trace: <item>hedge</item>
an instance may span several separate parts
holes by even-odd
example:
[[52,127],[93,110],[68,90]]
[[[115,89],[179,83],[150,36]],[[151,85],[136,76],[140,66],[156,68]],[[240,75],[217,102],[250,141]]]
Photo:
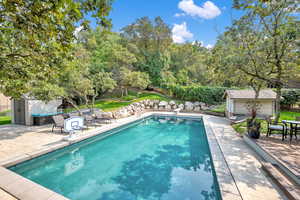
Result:
[[209,104],[218,104],[222,102],[224,102],[223,96],[226,89],[229,89],[225,87],[220,87],[200,86],[191,86],[169,85],[167,88],[170,93],[175,97],[181,100],[190,101],[198,101],[203,102]]

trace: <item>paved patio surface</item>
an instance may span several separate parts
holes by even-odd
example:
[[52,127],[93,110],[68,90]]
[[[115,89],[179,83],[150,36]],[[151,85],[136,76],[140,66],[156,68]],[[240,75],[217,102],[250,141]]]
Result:
[[51,133],[51,126],[47,125],[48,126],[32,126],[10,125],[0,126],[0,162],[7,159],[27,153],[35,151],[44,147],[52,143],[54,143],[62,139],[64,136],[63,134],[59,134],[59,131],[55,131],[55,133]]
[[18,200],[16,198],[7,193],[3,190],[0,188],[0,199],[3,200]]
[[279,161],[292,172],[298,177],[300,178],[300,139],[298,136],[298,140],[292,140],[292,142],[290,145],[289,138],[284,141],[281,140],[281,136],[277,136],[273,135],[269,137],[264,136],[255,142],[276,159]]

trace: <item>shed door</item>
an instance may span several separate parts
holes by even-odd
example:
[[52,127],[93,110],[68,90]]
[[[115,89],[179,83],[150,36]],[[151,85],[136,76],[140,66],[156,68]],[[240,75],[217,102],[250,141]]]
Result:
[[15,124],[18,124],[25,125],[25,100],[23,99],[19,99],[21,100],[14,100],[14,120]]

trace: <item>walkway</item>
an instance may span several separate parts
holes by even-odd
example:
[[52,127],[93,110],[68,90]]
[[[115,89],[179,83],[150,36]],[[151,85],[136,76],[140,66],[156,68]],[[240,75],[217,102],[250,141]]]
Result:
[[224,156],[228,166],[235,181],[236,185],[243,200],[272,200],[285,199],[281,193],[276,189],[276,185],[272,184],[272,183],[261,168],[261,164],[255,154],[244,142],[242,138],[237,135],[233,128],[230,126],[230,122],[227,120],[222,118],[211,116],[205,116],[206,121],[208,121],[214,132]]

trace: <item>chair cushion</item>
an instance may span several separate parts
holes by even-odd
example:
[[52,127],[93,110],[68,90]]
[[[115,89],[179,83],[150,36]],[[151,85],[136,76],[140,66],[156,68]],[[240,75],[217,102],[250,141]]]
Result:
[[283,130],[283,126],[279,125],[270,125],[269,128],[275,130]]

